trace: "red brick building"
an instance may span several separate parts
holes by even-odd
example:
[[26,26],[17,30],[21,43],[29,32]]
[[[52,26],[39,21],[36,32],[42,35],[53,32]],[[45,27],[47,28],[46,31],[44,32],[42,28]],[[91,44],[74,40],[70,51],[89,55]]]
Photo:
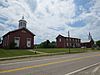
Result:
[[81,47],[92,48],[94,44],[94,40],[92,39],[86,42],[83,42],[81,43]]
[[81,43],[81,47],[92,48],[94,44],[94,41],[90,32],[89,31],[88,40],[89,41],[83,42]]
[[73,48],[77,48],[81,47],[81,39],[77,38],[67,37],[61,36],[63,35],[58,35],[56,38],[57,47],[60,48],[69,48],[69,47]]
[[[12,44],[14,46],[15,46],[15,48],[19,48],[23,49],[32,48],[34,47],[34,37],[35,35],[30,31],[26,28],[26,24],[28,23],[24,20],[24,16],[20,21],[19,19],[19,29],[12,31],[9,32],[3,36],[3,43],[2,44],[3,48],[10,48]],[[14,45],[14,44],[15,44],[15,45]]]

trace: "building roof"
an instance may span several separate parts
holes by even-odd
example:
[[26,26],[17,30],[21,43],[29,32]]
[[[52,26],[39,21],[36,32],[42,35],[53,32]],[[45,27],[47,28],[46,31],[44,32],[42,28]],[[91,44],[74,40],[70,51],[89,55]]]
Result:
[[11,31],[10,31],[3,36],[4,37],[10,34],[11,33],[16,32],[20,30],[24,30],[29,32],[31,35],[35,36],[35,34],[34,34],[26,28],[20,28],[22,29],[18,29]]
[[81,42],[81,44],[87,44],[91,42],[89,42]]
[[80,42],[83,43],[87,43],[94,42],[94,40],[92,39],[88,40],[87,40]]
[[90,40],[85,40],[83,41],[82,39],[82,43],[90,42]]
[[[66,38],[70,38],[68,37],[66,37],[59,34],[56,38],[56,39],[60,37]],[[78,39],[80,38],[76,38],[70,37],[72,39]]]

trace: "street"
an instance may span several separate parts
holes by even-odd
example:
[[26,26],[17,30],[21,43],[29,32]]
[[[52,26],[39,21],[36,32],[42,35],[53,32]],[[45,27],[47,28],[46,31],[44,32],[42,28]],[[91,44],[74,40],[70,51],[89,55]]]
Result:
[[[33,58],[29,58],[21,60],[22,59],[14,60],[0,61],[0,75],[68,75],[68,73],[70,73],[79,69],[89,66],[93,64],[99,63],[100,61],[100,52],[88,52],[90,53],[85,53],[73,54],[57,55],[53,56],[37,57]],[[84,71],[86,72],[92,70],[94,71],[97,67],[92,67],[91,69]],[[80,73],[76,74],[74,75],[83,75]]]
[[72,75],[100,75],[100,64],[97,65],[89,68],[88,68],[78,72],[71,74]]

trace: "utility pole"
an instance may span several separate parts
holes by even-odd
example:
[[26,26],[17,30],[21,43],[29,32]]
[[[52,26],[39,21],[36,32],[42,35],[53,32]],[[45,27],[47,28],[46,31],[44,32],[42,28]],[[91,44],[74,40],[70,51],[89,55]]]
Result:
[[68,43],[69,49],[69,53],[71,53],[70,50],[70,32],[68,30]]

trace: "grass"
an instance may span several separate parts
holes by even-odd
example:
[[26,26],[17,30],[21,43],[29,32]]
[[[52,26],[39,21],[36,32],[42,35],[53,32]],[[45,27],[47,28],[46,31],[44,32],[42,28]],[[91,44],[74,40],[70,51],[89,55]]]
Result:
[[[36,49],[36,51],[48,53],[57,53],[64,52],[69,53],[69,48],[51,48],[47,49]],[[84,48],[86,49],[78,48],[70,48],[70,53],[79,53],[91,51],[100,51],[100,50],[93,50],[90,48]]]
[[[64,52],[69,53],[69,49],[67,48],[51,48],[49,49],[36,49],[36,51],[48,53],[57,53]],[[77,53],[84,52],[86,50],[79,48],[70,48],[70,52],[73,53]]]
[[[0,49],[0,58],[5,57],[10,57],[17,56],[30,55],[35,55],[35,52],[33,52],[26,50],[22,50],[18,49],[20,50],[15,49],[11,50],[10,49],[4,50],[6,49]],[[67,48],[51,48],[47,49],[32,49],[37,51],[37,54],[50,53],[62,53],[60,54],[65,53],[69,53],[69,49]],[[86,49],[78,48],[70,48],[70,53],[79,53],[91,51],[100,51],[100,50],[93,50],[90,48],[84,48]]]
[[15,50],[17,49],[13,50],[10,50],[6,49],[8,50],[2,49],[0,49],[0,58],[5,57],[20,56],[25,55],[34,55],[36,53],[26,50]]

